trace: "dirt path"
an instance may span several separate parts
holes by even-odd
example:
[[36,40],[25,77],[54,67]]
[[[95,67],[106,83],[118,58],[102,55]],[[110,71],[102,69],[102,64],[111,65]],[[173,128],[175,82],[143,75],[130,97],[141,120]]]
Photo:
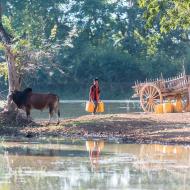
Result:
[[190,113],[181,113],[161,114],[162,115],[151,114],[138,113],[126,114],[100,115],[93,116],[93,115],[84,116],[72,119],[62,120],[58,126],[54,124],[48,125],[47,126],[47,122],[35,123],[29,123],[25,120],[21,122],[18,117],[15,123],[15,115],[4,114],[0,113],[0,135],[3,136],[27,137],[50,136],[58,137],[89,138],[119,139],[123,142],[130,143],[153,143],[176,144],[190,144]]
[[152,143],[175,144],[190,144],[190,113],[176,113],[158,115],[154,114],[134,113],[132,114],[124,114],[102,115],[93,116],[93,115],[79,117],[79,118],[63,120],[58,126],[54,125],[46,125],[46,122],[37,123],[37,125],[28,126],[22,127],[17,130],[17,134],[28,137],[39,136],[57,136],[79,138],[94,138],[115,139],[119,139],[126,143]]

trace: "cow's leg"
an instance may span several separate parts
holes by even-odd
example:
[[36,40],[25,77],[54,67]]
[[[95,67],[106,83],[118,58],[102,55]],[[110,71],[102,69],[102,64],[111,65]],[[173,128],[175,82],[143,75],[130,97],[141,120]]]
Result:
[[58,119],[57,120],[57,124],[59,124],[60,120],[60,110],[58,108],[57,115]]
[[52,116],[53,116],[53,107],[51,106],[49,106],[49,119],[48,124],[50,124]]
[[57,126],[60,122],[60,113],[59,106],[59,102],[57,100],[55,107],[55,112],[57,115]]
[[60,111],[58,107],[56,111],[57,115],[57,126],[60,122]]
[[55,112],[57,115],[57,126],[60,122],[60,113],[59,106],[57,104],[55,108]]
[[26,107],[26,112],[27,120],[30,121],[30,108],[28,107]]

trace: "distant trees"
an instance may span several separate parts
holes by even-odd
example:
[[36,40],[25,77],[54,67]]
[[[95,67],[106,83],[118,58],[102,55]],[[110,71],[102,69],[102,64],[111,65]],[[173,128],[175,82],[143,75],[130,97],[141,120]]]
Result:
[[[81,90],[77,91],[81,95],[86,88],[93,77],[97,76],[101,79],[102,83],[109,84],[104,88],[111,92],[112,97],[125,97],[134,81],[158,77],[162,71],[164,76],[170,76],[176,74],[182,67],[183,61],[186,65],[187,70],[190,57],[188,55],[189,50],[188,33],[188,18],[187,14],[184,21],[181,17],[185,16],[181,12],[184,3],[176,1],[154,1],[142,0],[136,1],[119,0],[115,1],[103,0],[28,0],[24,1],[20,0],[2,0],[3,13],[2,18],[2,26],[10,37],[9,47],[14,56],[13,56],[18,77],[16,77],[21,86],[25,86],[29,85],[38,88],[38,86],[57,86],[57,89],[67,89],[68,93],[73,94],[73,90],[81,85]],[[0,73],[6,77],[8,73],[6,73],[5,57],[3,51],[4,45],[0,52],[2,63],[0,63]],[[180,22],[172,9],[176,5],[178,11]],[[176,22],[170,26],[168,18],[171,17]],[[119,85],[109,85],[112,83]],[[107,94],[105,98],[110,98]]]

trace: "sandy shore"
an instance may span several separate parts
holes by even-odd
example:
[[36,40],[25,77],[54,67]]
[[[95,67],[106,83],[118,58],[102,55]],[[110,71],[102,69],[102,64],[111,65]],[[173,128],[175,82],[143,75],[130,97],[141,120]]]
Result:
[[55,124],[47,125],[47,122],[34,123],[18,124],[17,125],[12,121],[5,119],[4,123],[3,125],[2,118],[0,123],[1,129],[0,135],[32,137],[41,136],[67,137],[76,138],[87,138],[85,139],[93,138],[114,139],[118,139],[125,143],[151,143],[174,144],[190,144],[190,113],[176,113],[156,115],[157,114],[132,113],[130,114],[120,114],[98,115],[94,116],[92,115],[84,116],[72,119],[62,120],[60,124],[57,127]]

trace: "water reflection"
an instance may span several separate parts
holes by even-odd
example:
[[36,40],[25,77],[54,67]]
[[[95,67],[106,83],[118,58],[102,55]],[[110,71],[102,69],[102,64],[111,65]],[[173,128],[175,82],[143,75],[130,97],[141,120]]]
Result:
[[93,171],[94,169],[97,170],[98,168],[100,156],[100,153],[104,147],[104,141],[102,140],[98,140],[100,141],[86,141],[86,148],[89,153],[90,163],[91,161],[91,167]]
[[178,169],[176,168],[181,168],[185,169],[190,167],[190,148],[186,146],[175,146],[159,145],[156,144],[152,145],[141,145],[140,153],[139,158],[139,163],[137,162],[135,163],[139,165],[135,165],[142,170],[159,170],[168,169],[172,168],[172,171]]
[[57,142],[42,143],[40,142],[5,142],[0,145],[0,190],[23,190],[27,189],[34,190],[38,189],[43,190],[52,189],[57,190],[80,189],[133,189],[143,190],[147,189],[162,190],[190,190],[190,147],[186,146],[145,145],[123,144],[114,144],[106,143],[103,141],[87,141],[80,143],[71,143],[69,144]]

